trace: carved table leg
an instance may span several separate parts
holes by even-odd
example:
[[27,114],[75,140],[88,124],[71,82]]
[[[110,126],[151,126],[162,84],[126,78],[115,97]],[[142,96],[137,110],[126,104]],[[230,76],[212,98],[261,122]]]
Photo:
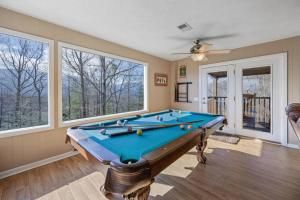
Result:
[[123,198],[127,200],[147,200],[150,192],[150,185],[145,187],[144,187],[132,193],[127,195],[123,195]]
[[197,150],[197,160],[202,163],[205,164],[206,160],[207,160],[206,156],[204,155],[204,151],[207,145],[207,138],[206,138],[203,136],[201,136],[201,140],[199,144],[198,144],[196,148]]
[[111,196],[111,193],[106,191],[104,187],[104,186],[103,184],[100,188],[100,190],[105,197],[108,198]]

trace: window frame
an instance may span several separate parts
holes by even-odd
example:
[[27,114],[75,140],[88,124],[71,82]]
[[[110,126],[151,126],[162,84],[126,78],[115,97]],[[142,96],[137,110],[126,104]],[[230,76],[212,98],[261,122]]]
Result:
[[[86,123],[90,123],[122,117],[130,116],[140,114],[147,113],[149,110],[149,74],[149,70],[148,63],[141,61],[125,57],[115,55],[107,53],[97,50],[67,43],[59,41],[58,44],[58,101],[58,123],[59,127],[67,127]],[[106,115],[90,117],[65,121],[63,121],[62,112],[63,114],[63,110],[62,87],[62,48],[68,48],[77,50],[93,54],[100,55],[111,58],[127,61],[143,65],[144,67],[144,109],[136,111],[132,111],[112,114],[106,114]]]
[[8,36],[18,37],[22,38],[36,41],[46,43],[49,45],[48,66],[48,88],[47,86],[48,92],[48,124],[29,127],[11,129],[9,130],[0,131],[0,138],[10,137],[15,136],[33,133],[37,132],[46,131],[54,129],[54,75],[54,41],[49,39],[17,31],[0,27],[0,33],[10,35]]

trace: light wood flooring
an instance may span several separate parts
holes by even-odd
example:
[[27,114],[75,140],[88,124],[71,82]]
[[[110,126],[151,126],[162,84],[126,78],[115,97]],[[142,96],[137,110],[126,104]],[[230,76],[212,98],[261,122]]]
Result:
[[[209,140],[206,152],[208,160],[206,165],[198,164],[196,160],[195,150],[190,151],[170,166],[159,175],[151,187],[150,199],[155,200],[169,199],[172,200],[201,200],[226,199],[230,200],[239,199],[277,200],[278,199],[300,200],[300,151],[283,147],[253,139],[242,139],[237,146],[212,140]],[[0,180],[0,200],[6,200],[23,199],[84,200],[105,199],[99,191],[99,187],[104,182],[103,169],[96,161],[91,163],[86,161],[79,155],[71,157],[13,176]]]

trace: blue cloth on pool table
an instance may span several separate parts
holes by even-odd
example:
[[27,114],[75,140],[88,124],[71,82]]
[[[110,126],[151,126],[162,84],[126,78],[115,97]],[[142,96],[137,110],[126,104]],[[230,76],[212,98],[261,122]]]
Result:
[[[180,114],[175,112],[165,112],[158,115],[164,119],[161,121],[156,118],[157,114],[155,115],[145,115],[140,118],[134,118],[134,120],[128,120],[128,124],[164,124],[186,122],[198,120],[204,120],[200,122],[194,123],[192,129],[181,130],[179,126],[143,131],[143,135],[139,136],[135,133],[111,137],[105,137],[107,138],[100,137],[99,131],[93,129],[93,134],[91,134],[90,138],[103,146],[119,156],[123,162],[124,160],[132,159],[139,160],[141,156],[154,150],[169,143],[174,140],[184,135],[197,128],[202,126],[217,117],[216,115],[203,114],[190,112],[183,112]],[[177,117],[180,121],[175,121]],[[170,116],[170,113],[172,113],[173,116]],[[105,122],[101,124],[105,125]]]

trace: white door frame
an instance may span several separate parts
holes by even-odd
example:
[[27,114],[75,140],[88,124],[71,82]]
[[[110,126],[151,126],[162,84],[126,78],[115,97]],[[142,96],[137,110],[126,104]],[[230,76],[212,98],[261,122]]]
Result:
[[[212,72],[225,71],[227,72],[227,113],[235,113],[235,108],[234,104],[235,98],[234,100],[235,90],[235,80],[233,80],[234,76],[234,66],[230,65],[222,65],[224,66],[219,66],[207,68],[202,69],[201,78],[202,83],[201,83],[203,88],[207,88],[207,74]],[[235,121],[235,115],[228,115],[227,117],[228,125],[224,128],[224,132],[227,133],[234,133],[235,131],[234,127]],[[201,91],[201,96],[200,100],[201,112],[207,113],[208,112],[207,107],[207,101],[208,103],[207,94],[207,90],[203,91]]]
[[285,108],[287,104],[287,52],[283,53],[275,54],[263,56],[242,59],[223,62],[211,64],[203,65],[199,65],[199,95],[200,99],[199,104],[199,111],[203,111],[202,108],[202,76],[202,69],[214,67],[219,67],[229,65],[233,65],[237,67],[250,62],[258,62],[270,61],[275,62],[275,64],[279,65],[279,70],[278,74],[275,74],[279,80],[282,80],[282,83],[276,86],[272,83],[276,87],[276,90],[280,91],[280,97],[276,106],[276,113],[280,119],[271,124],[277,123],[276,131],[278,134],[276,141],[281,143],[284,146],[288,146],[287,119],[285,115]]

